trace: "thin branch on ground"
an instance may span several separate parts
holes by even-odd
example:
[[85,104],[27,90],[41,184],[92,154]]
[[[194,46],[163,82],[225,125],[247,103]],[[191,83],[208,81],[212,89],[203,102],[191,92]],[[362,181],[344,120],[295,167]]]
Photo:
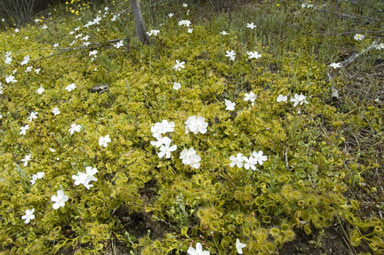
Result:
[[[350,30],[352,31],[337,32],[333,32],[325,34],[328,36],[339,35],[339,36],[342,35],[361,34],[365,34],[380,35],[384,35],[384,30],[374,31],[368,31]],[[318,33],[326,33],[326,31],[318,31]]]
[[286,147],[284,153],[286,168],[288,170],[289,170],[288,155],[288,147]]
[[44,57],[43,57],[33,61],[31,62],[35,63],[40,61],[46,59],[64,54],[68,52],[79,50],[85,50],[83,49],[91,50],[107,46],[113,43],[115,43],[121,41],[129,41],[129,38],[123,38],[121,39],[115,39],[102,42],[96,42],[89,44],[91,45],[85,46],[86,45],[70,48],[58,48],[57,50],[61,51]]
[[364,19],[371,21],[381,21],[381,19],[374,19],[370,17],[364,16],[359,16],[348,14],[331,11],[332,10],[326,9],[314,8],[314,9],[324,13],[327,14],[331,14],[335,16],[347,19],[351,19],[355,20]]
[[341,235],[341,236],[343,240],[347,246],[353,253],[353,254],[357,255],[357,253],[355,249],[350,245],[350,241],[348,236],[344,228],[340,219],[339,215],[337,215],[338,221],[340,226],[342,230],[344,235]]
[[[378,12],[384,12],[384,10],[382,9],[380,9],[374,6],[369,4],[365,1],[362,3],[360,4],[364,4],[363,5],[370,8]],[[352,4],[358,4],[362,1],[351,1]]]
[[[344,61],[339,63],[340,65],[341,63],[341,68],[345,68],[349,65],[359,57],[374,48],[378,45],[378,43],[377,41],[373,41],[371,45],[365,49],[358,53],[353,54],[353,55]],[[329,82],[333,80],[334,78],[328,71],[327,76],[328,74],[328,80]]]
[[129,38],[125,38],[121,39],[115,39],[107,41],[101,42],[96,42],[89,44],[91,45],[85,46],[85,45],[72,48],[58,48],[58,50],[65,51],[71,51],[85,49],[92,49],[100,47],[103,47],[110,44],[118,42],[123,40],[124,41],[129,40]]
[[366,53],[377,46],[378,45],[377,41],[373,41],[371,45],[359,53],[356,53],[354,54],[350,57],[344,61],[340,63],[344,68],[351,64],[354,61],[360,56]]

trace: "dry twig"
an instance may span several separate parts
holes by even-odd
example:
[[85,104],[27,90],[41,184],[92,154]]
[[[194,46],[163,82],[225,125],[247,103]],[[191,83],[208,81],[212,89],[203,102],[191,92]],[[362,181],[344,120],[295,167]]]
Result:
[[115,43],[123,40],[124,41],[129,41],[129,38],[124,38],[122,39],[115,39],[102,42],[96,42],[89,44],[91,45],[85,46],[86,45],[70,48],[58,48],[59,52],[41,58],[33,61],[31,62],[35,63],[45,59],[60,55],[71,51],[89,49],[94,49],[107,46],[113,43]]

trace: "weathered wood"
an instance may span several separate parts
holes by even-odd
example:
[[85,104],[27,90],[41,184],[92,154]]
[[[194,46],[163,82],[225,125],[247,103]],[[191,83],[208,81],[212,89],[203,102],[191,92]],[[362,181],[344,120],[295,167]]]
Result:
[[149,38],[147,34],[147,30],[146,29],[144,20],[142,15],[140,6],[137,0],[130,0],[134,17],[135,24],[136,30],[136,34],[141,43],[149,44]]

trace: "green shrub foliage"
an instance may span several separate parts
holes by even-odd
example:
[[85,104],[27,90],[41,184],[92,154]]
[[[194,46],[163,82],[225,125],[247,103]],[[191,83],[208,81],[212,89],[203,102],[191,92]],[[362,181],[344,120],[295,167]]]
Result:
[[[352,227],[349,236],[351,244],[357,246],[364,241],[375,253],[383,250],[383,220],[378,218],[363,219],[359,215],[359,203],[345,195],[350,185],[361,185],[363,180],[360,174],[373,166],[359,163],[343,147],[344,141],[342,126],[359,116],[347,114],[328,102],[331,86],[342,88],[342,80],[326,81],[329,67],[307,51],[317,38],[298,34],[284,53],[277,58],[273,49],[254,36],[254,30],[242,26],[248,41],[240,40],[236,28],[230,30],[219,24],[220,16],[207,25],[192,21],[192,34],[187,27],[177,25],[180,20],[189,18],[182,9],[171,18],[164,14],[162,26],[153,24],[148,27],[160,30],[158,35],[151,35],[151,45],[140,45],[134,38],[133,22],[121,4],[120,8],[104,9],[98,14],[83,13],[77,16],[53,19],[43,24],[23,27],[17,33],[13,29],[0,34],[1,55],[0,73],[2,88],[0,111],[1,116],[0,165],[0,254],[102,254],[113,246],[135,254],[185,254],[189,246],[199,242],[212,254],[237,254],[235,244],[237,238],[246,245],[243,254],[273,254],[286,243],[293,240],[298,232],[310,234],[313,230],[326,228],[340,220],[348,222]],[[160,149],[150,143],[155,139],[150,128],[164,120],[175,123],[174,131],[166,134],[177,148],[169,158],[158,156]],[[253,168],[231,166],[231,157],[240,153],[246,157],[260,150],[267,158]],[[97,168],[96,181],[89,182],[94,186],[75,185],[74,175],[85,172],[87,167]],[[201,116],[208,125],[206,132],[186,132],[186,121],[191,116]],[[184,164],[180,156],[182,150],[192,148],[202,158],[197,168]],[[61,189],[68,198],[63,207],[54,210],[52,197]],[[368,114],[374,129],[381,129],[379,109],[372,106]],[[26,210],[34,208],[34,217],[27,225],[22,217]],[[92,87],[106,83],[110,89],[93,94]],[[119,41],[98,43],[126,37],[121,48],[114,45]],[[109,135],[111,141],[105,146],[100,145],[100,138]],[[226,110],[225,99],[235,103],[234,110]],[[79,132],[69,133],[72,124],[81,125]],[[247,52],[259,52],[262,57],[250,59]],[[174,69],[177,60],[185,63],[179,72]],[[289,97],[285,103],[276,101],[279,94]],[[244,100],[252,92],[257,96],[254,102]],[[234,62],[226,56],[232,49],[236,54]],[[289,100],[304,96],[296,106]],[[11,63],[5,64],[7,51],[12,58]],[[38,172],[44,172],[44,176],[31,181]],[[26,125],[30,125],[24,136],[20,131]],[[174,81],[182,84],[178,90],[173,88]],[[37,112],[37,118],[30,121],[31,112]],[[25,165],[25,156],[31,154],[31,160]],[[87,26],[89,21],[94,21],[97,14],[100,20]],[[71,91],[66,87],[71,84],[77,86]],[[41,87],[45,89],[41,95],[36,92]],[[56,106],[61,114],[51,112]],[[229,35],[219,34],[226,28]],[[30,60],[22,64],[28,54]],[[12,83],[10,75],[17,81]]]

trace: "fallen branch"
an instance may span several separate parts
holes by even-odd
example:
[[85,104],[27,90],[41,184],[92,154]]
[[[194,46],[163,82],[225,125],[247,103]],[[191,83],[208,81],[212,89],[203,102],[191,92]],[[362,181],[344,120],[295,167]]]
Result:
[[285,159],[286,169],[289,170],[288,157],[288,147],[286,147],[285,150],[284,155]]
[[98,42],[92,43],[89,45],[85,46],[85,45],[72,48],[58,48],[58,50],[66,51],[70,51],[82,49],[92,49],[97,48],[103,46],[104,46],[124,40],[129,40],[129,38],[125,38],[121,39],[115,39],[107,41],[102,42]]
[[[380,9],[374,6],[367,3],[366,2],[365,0],[362,4],[361,2],[361,4],[374,10],[378,12],[384,12],[384,10],[382,9]],[[358,4],[362,1],[351,1],[352,4]]]
[[327,14],[327,13],[336,16],[343,18],[357,20],[361,19],[365,19],[371,21],[381,21],[381,19],[374,19],[370,17],[364,16],[358,16],[349,14],[334,12],[326,9],[314,8],[314,9]]
[[[371,45],[365,49],[358,53],[353,54],[353,55],[344,61],[338,63],[341,65],[340,68],[345,68],[358,58],[360,56],[366,53],[377,46],[378,45],[377,41],[373,41]],[[331,76],[329,72],[327,73],[328,77],[328,80],[331,81],[335,78]],[[332,96],[334,93],[334,89],[336,88],[332,88]],[[336,91],[335,94],[337,91],[336,89]],[[338,92],[337,95],[338,97]]]
[[[336,32],[325,34],[329,36],[338,35],[343,35],[360,34],[367,34],[378,35],[382,35],[384,34],[384,30],[376,31],[366,31],[350,30],[352,31]],[[318,33],[322,33],[322,34],[326,32],[327,31],[318,31]]]
[[344,68],[346,67],[354,61],[360,56],[364,54],[372,49],[378,45],[377,41],[373,41],[371,45],[359,53],[356,53],[354,54],[350,57],[344,61],[339,63],[342,64],[340,65]]
[[102,42],[96,42],[89,44],[91,45],[84,46],[86,45],[70,48],[58,48],[57,50],[61,51],[60,52],[46,56],[36,60],[32,61],[34,63],[38,62],[42,60],[63,54],[71,51],[87,49],[92,50],[102,47],[104,47],[113,43],[115,43],[121,41],[129,41],[129,38],[125,38],[121,39],[115,39]]

